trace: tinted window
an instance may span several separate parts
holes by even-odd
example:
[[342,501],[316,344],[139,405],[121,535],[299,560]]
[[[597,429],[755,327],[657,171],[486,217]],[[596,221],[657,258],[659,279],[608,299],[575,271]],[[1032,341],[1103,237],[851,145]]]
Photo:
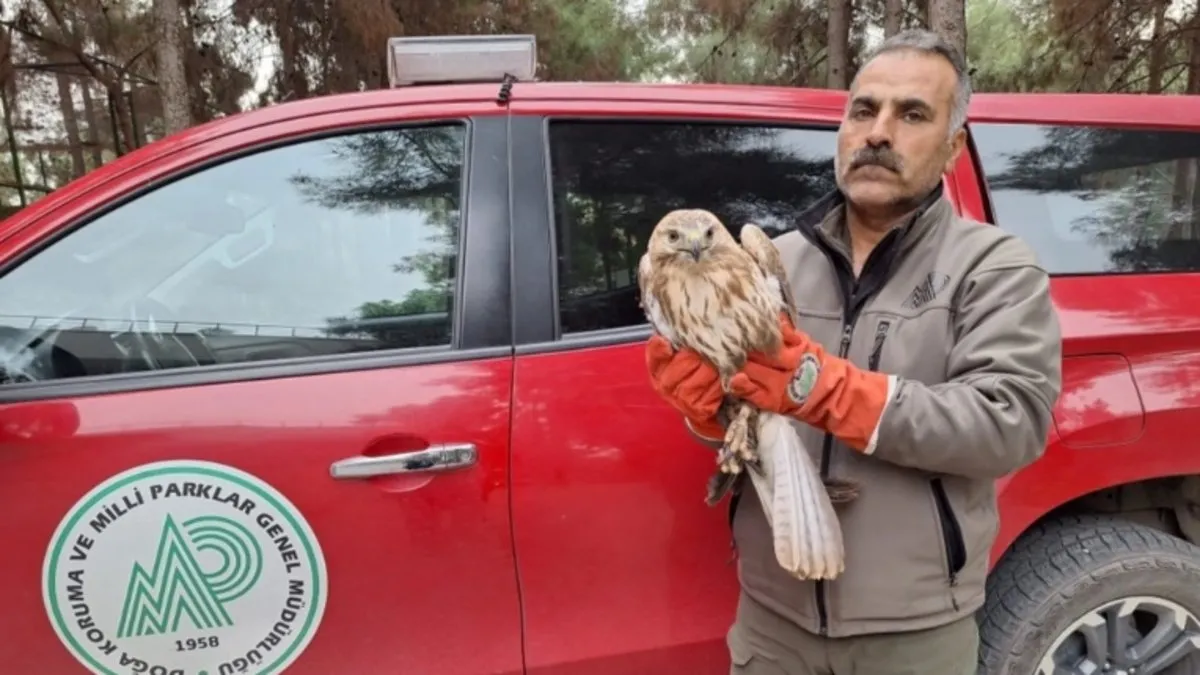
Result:
[[1194,133],[1055,126],[980,124],[971,126],[989,188],[997,223],[1029,242],[1052,273],[1107,273],[1200,270],[1200,173],[1196,172],[1200,155],[1200,135]]
[[58,241],[0,278],[0,360],[10,378],[41,379],[449,344],[461,211],[464,127],[458,125],[360,133],[303,142],[238,158],[177,180],[110,211]]
[[563,334],[645,324],[637,299],[636,268],[654,224],[668,211],[678,208],[706,208],[721,218],[735,235],[745,222],[754,222],[776,235],[788,229],[804,209],[835,187],[832,162],[836,149],[836,131],[752,126],[634,122],[561,122],[550,125],[551,164],[558,259],[558,285],[561,329]]

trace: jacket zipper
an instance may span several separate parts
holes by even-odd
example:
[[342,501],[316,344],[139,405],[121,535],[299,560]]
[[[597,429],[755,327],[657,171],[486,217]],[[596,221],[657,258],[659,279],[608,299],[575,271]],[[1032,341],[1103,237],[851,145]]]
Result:
[[[930,482],[938,514],[939,528],[943,541],[947,565],[949,586],[953,587],[957,585],[957,575],[965,566],[967,559],[965,544],[961,528],[948,497],[942,477],[934,477]],[[952,601],[957,611],[957,603],[952,594]]]
[[[848,352],[855,322],[862,304],[883,286],[894,255],[894,249],[900,230],[893,229],[878,243],[865,262],[861,276],[857,280],[847,257],[839,252],[824,239],[819,229],[820,217],[815,217],[810,221],[801,223],[796,229],[815,246],[824,253],[834,267],[837,280],[842,293],[845,308],[839,358],[845,358]],[[828,636],[828,622],[824,580],[817,580],[815,584],[815,596],[819,619],[819,631],[822,636]],[[820,468],[820,475],[823,480],[828,479],[832,452],[833,435],[828,432],[824,435]],[[939,182],[937,188],[929,195],[909,222],[910,226],[933,203],[944,194],[944,184]],[[823,216],[838,200],[830,198],[819,201],[806,215],[813,214]],[[885,252],[887,259],[880,273],[872,276]],[[861,288],[859,281],[868,281]],[[882,344],[881,340],[877,347],[881,352]]]
[[[871,354],[869,358],[869,369],[873,371],[878,368],[882,347],[891,322],[882,320],[877,329]],[[820,634],[825,637],[828,632],[828,627],[826,599],[824,589],[824,580],[816,580],[816,600],[820,624]],[[852,309],[853,313],[848,315],[843,325],[843,330],[838,352],[840,358],[846,358],[851,341],[854,326],[857,319],[858,311]],[[828,478],[832,452],[833,434],[826,433],[823,440],[822,457],[820,472],[822,480]]]
[[[816,602],[820,624],[819,629],[822,636],[828,635],[826,596],[823,579],[817,579],[815,587]],[[845,358],[849,349],[855,323],[857,317],[849,315],[844,320],[842,333],[838,353],[839,358]],[[829,477],[832,449],[833,437],[832,433],[825,433],[823,440],[820,475],[823,481]]]
[[868,369],[872,371],[878,371],[881,359],[881,352],[889,330],[891,321],[885,319],[880,321],[877,326],[872,349],[868,362]]
[[[844,301],[844,314],[841,338],[838,353],[839,359],[847,357],[858,317],[867,300],[884,285],[886,267],[890,265],[890,259],[882,269],[879,261],[889,254],[897,234],[894,230],[882,239],[865,261],[860,276],[856,280],[848,261],[844,257],[832,252],[831,257],[835,261]],[[825,580],[818,579],[815,584],[815,591],[819,622],[819,631],[822,636],[828,636],[828,622]],[[834,436],[827,431],[823,439],[820,474],[823,481],[829,478]],[[872,350],[883,348],[878,334],[876,338],[877,346]]]

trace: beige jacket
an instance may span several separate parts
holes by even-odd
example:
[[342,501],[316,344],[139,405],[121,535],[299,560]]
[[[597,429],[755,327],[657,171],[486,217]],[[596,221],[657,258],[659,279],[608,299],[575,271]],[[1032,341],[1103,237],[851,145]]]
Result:
[[958,218],[938,187],[912,220],[883,239],[855,281],[844,237],[844,207],[840,193],[829,195],[808,212],[797,228],[776,238],[799,306],[799,327],[833,353],[842,354],[858,367],[893,374],[895,393],[885,411],[872,455],[852,451],[827,433],[799,422],[795,424],[824,474],[854,479],[863,487],[857,500],[839,509],[846,546],[846,571],[833,582],[801,582],[789,576],[775,561],[772,536],[751,482],[742,480],[730,508],[740,581],[747,594],[808,630],[834,637],[921,629],[941,625],[972,613],[982,605],[989,554],[999,526],[994,481],[1034,461],[1043,451],[1061,384],[1061,331],[1049,293],[1048,276],[1024,242],[994,226]]

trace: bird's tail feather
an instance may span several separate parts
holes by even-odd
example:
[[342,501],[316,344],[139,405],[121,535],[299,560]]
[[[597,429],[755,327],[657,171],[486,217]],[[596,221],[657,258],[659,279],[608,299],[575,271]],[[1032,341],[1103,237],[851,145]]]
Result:
[[828,493],[810,456],[796,431],[785,417],[764,411],[759,416],[759,438],[758,449],[762,470],[748,472],[761,498],[768,521],[773,530],[776,556],[780,565],[795,577],[802,579],[834,579],[844,571],[844,552],[841,528]]

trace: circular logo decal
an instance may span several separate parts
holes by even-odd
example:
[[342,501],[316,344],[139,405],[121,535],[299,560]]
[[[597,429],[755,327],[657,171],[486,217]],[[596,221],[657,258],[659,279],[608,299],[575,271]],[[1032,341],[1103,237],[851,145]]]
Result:
[[314,534],[297,509],[279,492],[254,476],[231,467],[203,461],[165,461],[137,467],[114,476],[92,489],[74,506],[53,535],[43,568],[43,596],[52,625],[72,655],[97,674],[209,675],[278,673],[296,659],[312,638],[322,617],[328,589],[323,554]]
[[788,395],[792,402],[798,405],[803,405],[815,387],[820,373],[820,364],[815,355],[811,353],[805,353],[802,358],[789,383],[787,390]]

